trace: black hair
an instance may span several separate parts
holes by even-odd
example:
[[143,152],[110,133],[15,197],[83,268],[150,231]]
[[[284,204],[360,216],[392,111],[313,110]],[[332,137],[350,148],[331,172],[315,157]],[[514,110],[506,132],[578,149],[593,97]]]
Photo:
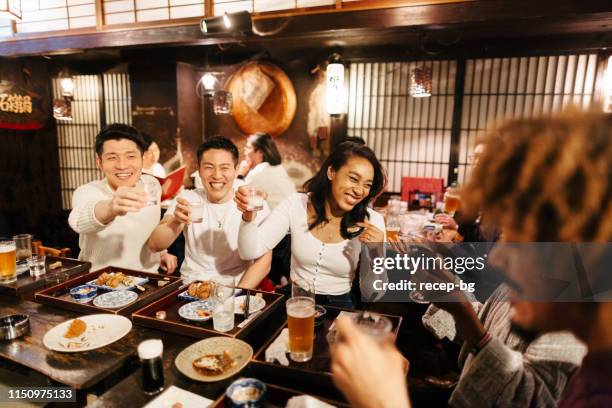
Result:
[[358,231],[350,233],[347,229],[353,226],[358,222],[362,222],[369,217],[367,209],[369,202],[376,198],[383,189],[386,183],[386,179],[384,171],[374,152],[368,146],[348,142],[350,143],[341,143],[335,148],[322,165],[317,174],[304,184],[304,190],[310,193],[310,199],[316,214],[316,219],[308,226],[310,231],[321,223],[328,222],[325,212],[325,201],[331,194],[331,183],[327,176],[327,171],[329,167],[337,171],[347,163],[350,158],[355,157],[360,157],[369,161],[373,167],[374,171],[374,178],[368,196],[355,205],[352,210],[344,214],[341,221],[340,231],[342,236],[346,239],[351,239],[358,235],[362,231]]
[[231,153],[235,165],[238,163],[239,155],[238,149],[234,143],[230,140],[226,138],[218,136],[206,139],[198,148],[197,151],[198,166],[204,152],[211,149],[216,149],[225,150]]
[[98,156],[101,157],[104,143],[109,140],[114,140],[127,139],[132,141],[135,143],[142,154],[146,151],[145,142],[141,133],[135,128],[126,124],[114,123],[107,126],[100,131],[96,137],[95,144],[95,150]]
[[151,145],[155,142],[151,135],[147,134],[149,133],[141,132],[144,142],[144,145],[145,151],[148,150]]
[[348,136],[340,142],[343,142],[341,143],[350,142],[355,143],[359,145],[366,145],[366,143],[364,139],[360,137],[354,136]]
[[269,165],[275,166],[281,164],[282,159],[277,147],[274,141],[270,135],[262,132],[258,132],[248,137],[248,141],[253,145],[254,149],[262,152],[263,156],[263,161],[271,164]]

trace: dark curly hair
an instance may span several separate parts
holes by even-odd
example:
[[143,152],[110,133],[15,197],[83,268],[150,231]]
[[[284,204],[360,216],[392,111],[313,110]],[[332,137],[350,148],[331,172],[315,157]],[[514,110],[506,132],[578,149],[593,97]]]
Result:
[[520,242],[579,242],[594,241],[607,242],[612,240],[612,115],[594,112],[586,113],[569,111],[552,117],[513,120],[502,125],[482,139],[485,149],[477,167],[462,192],[462,202],[472,217],[479,209],[484,216],[500,225],[507,240]]

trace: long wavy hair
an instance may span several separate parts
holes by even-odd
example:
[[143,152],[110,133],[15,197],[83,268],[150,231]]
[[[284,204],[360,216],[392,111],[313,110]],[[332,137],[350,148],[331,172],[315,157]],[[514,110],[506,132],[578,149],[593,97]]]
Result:
[[373,183],[368,196],[356,204],[351,211],[346,212],[343,216],[341,222],[341,236],[346,239],[351,239],[357,236],[362,231],[349,232],[348,229],[354,226],[357,222],[361,222],[368,218],[367,205],[381,193],[386,183],[386,177],[383,169],[374,152],[366,146],[351,142],[345,142],[339,144],[323,163],[318,172],[314,177],[305,182],[303,190],[309,193],[310,199],[316,214],[315,220],[308,226],[310,231],[321,223],[328,222],[325,211],[325,202],[331,195],[331,182],[327,176],[327,171],[329,167],[338,172],[348,161],[351,157],[360,157],[369,161],[373,167],[374,173]]

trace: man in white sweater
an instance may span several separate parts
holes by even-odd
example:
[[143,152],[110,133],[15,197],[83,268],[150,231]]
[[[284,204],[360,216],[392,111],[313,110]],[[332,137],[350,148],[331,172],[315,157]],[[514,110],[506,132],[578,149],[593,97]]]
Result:
[[[198,149],[197,153],[199,172],[203,185],[203,189],[183,191],[168,211],[149,239],[149,246],[152,251],[162,250],[171,245],[181,232],[185,235],[185,259],[181,267],[181,276],[186,283],[196,280],[209,280],[221,275],[234,277],[243,286],[249,288],[257,287],[262,277],[269,272],[271,260],[271,251],[265,251],[252,261],[241,259],[238,252],[238,237],[242,215],[234,201],[233,183],[236,177],[236,169],[238,162],[238,148],[229,140],[218,136],[206,140]],[[202,219],[192,220],[192,203],[203,203]],[[264,209],[258,213],[258,223],[269,214],[269,209],[264,202]],[[251,277],[261,277],[256,280]]]
[[73,193],[72,210],[69,216],[69,224],[79,235],[80,259],[92,262],[92,271],[108,266],[115,266],[152,272],[156,272],[160,266],[168,273],[172,273],[176,267],[176,257],[165,252],[159,253],[150,251],[146,243],[151,233],[159,221],[161,209],[159,203],[161,189],[157,190],[156,205],[147,205],[147,194],[141,185],[141,179],[155,180],[152,176],[141,175],[143,163],[144,141],[139,132],[131,126],[120,124],[110,124],[97,135],[95,145],[97,165],[106,177],[81,186]]

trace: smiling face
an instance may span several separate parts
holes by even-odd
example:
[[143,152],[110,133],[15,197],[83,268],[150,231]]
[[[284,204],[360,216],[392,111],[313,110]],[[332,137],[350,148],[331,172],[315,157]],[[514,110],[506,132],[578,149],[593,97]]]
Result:
[[105,141],[102,147],[101,155],[96,157],[96,162],[99,168],[105,175],[111,188],[115,191],[118,187],[125,186],[130,187],[135,185],[140,178],[143,165],[143,156],[136,143],[128,139],[120,139],[116,140],[109,140]]
[[349,159],[346,164],[340,167],[337,171],[330,167],[327,169],[327,176],[331,183],[331,192],[330,203],[332,208],[336,208],[344,212],[351,211],[357,204],[368,196],[372,187],[374,176],[374,169],[371,163],[365,158],[354,156]]
[[199,173],[206,191],[208,200],[214,203],[220,203],[225,202],[233,196],[232,186],[236,175],[236,164],[232,155],[229,151],[222,149],[217,149],[213,148],[203,152],[199,165]]

